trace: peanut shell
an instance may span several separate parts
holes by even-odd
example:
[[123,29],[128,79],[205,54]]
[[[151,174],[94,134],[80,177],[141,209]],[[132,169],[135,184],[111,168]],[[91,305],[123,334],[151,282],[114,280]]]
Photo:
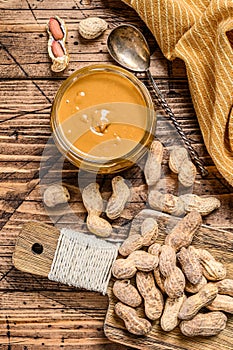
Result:
[[163,296],[159,289],[155,286],[154,277],[153,278],[153,273],[149,273],[138,271],[136,275],[136,284],[138,289],[140,293],[144,299],[145,311],[146,316],[151,320],[155,320],[159,319],[162,313],[163,309]]
[[115,306],[115,312],[117,315],[119,317],[124,321],[126,329],[131,333],[137,335],[145,335],[151,331],[152,327],[151,323],[147,320],[138,316],[135,310],[136,309],[130,308],[132,307],[127,306],[120,302],[118,302]]
[[162,316],[160,322],[161,327],[164,331],[168,332],[173,330],[179,324],[179,320],[178,317],[179,311],[186,297],[184,294],[180,297],[175,299],[171,298],[168,297],[166,300]]
[[163,245],[161,248],[161,252],[159,258],[159,267],[160,271],[164,277],[170,276],[169,275],[176,265],[176,254],[175,249],[167,245]]
[[64,186],[57,184],[53,184],[55,185],[50,185],[45,191],[43,195],[43,201],[46,206],[51,208],[57,206],[55,205],[66,203],[69,201],[70,197],[70,195],[68,189]]
[[91,183],[83,189],[82,196],[83,203],[88,213],[91,213],[98,216],[103,212],[104,205],[103,204],[103,200],[99,191],[99,185],[96,183]]
[[160,179],[161,175],[161,166],[163,154],[163,145],[158,141],[153,141],[151,145],[149,150],[147,160],[144,169],[145,178],[148,185],[148,186],[152,186],[156,184],[156,182]]
[[178,177],[179,182],[185,187],[191,187],[194,183],[197,171],[195,165],[189,159],[185,159],[187,160],[184,160],[179,170]]
[[106,210],[106,215],[112,220],[120,217],[124,209],[126,204],[130,197],[131,192],[129,188],[125,182],[124,178],[120,176],[117,176],[112,179],[112,185],[113,193],[108,202]]
[[86,39],[94,39],[98,37],[107,29],[108,25],[106,21],[100,18],[96,17],[88,17],[88,18],[81,20],[79,23],[78,29],[81,36]]
[[208,309],[212,311],[222,311],[233,314],[233,297],[232,297],[228,295],[222,295],[218,294],[214,300],[207,306]]
[[194,251],[191,249],[182,247],[180,251],[177,255],[178,260],[181,266],[183,272],[188,280],[193,284],[198,284],[201,280],[203,275],[202,274],[202,267],[198,258]]
[[123,303],[127,305],[132,307],[136,307],[140,305],[142,301],[142,299],[139,293],[135,287],[131,284],[130,285],[130,280],[116,280],[113,286],[113,292],[116,297]]
[[218,293],[221,294],[225,294],[233,297],[233,279],[224,279],[220,281],[216,283],[216,284],[218,288]]
[[103,237],[108,237],[111,235],[112,231],[112,227],[110,223],[106,220],[94,214],[94,216],[91,212],[87,217],[87,226],[90,232],[93,233],[98,236]]
[[160,256],[162,246],[158,243],[153,243],[148,249],[148,253],[149,253],[158,257],[159,257],[159,254]]
[[219,334],[226,326],[227,318],[225,314],[221,312],[210,312],[205,314],[201,313],[197,314],[194,318],[188,321],[182,321],[180,325],[180,329],[183,335],[190,337],[199,336],[205,336],[203,337],[213,336]]
[[131,254],[134,251],[140,249],[143,245],[143,237],[139,234],[136,234],[132,235],[127,237],[127,238],[122,244],[119,249],[119,253],[123,256],[127,256]]
[[153,274],[154,272],[154,277],[157,285],[163,294],[165,294],[165,287],[164,289],[165,278],[161,273],[158,267],[155,270],[154,268]]
[[64,70],[68,65],[69,61],[69,55],[66,46],[67,31],[67,27],[64,21],[60,17],[56,16],[52,17],[51,17],[46,27],[49,36],[48,45],[48,53],[53,63],[50,69],[54,72],[60,72]]
[[207,280],[203,275],[199,283],[195,284],[195,285],[190,283],[189,281],[186,281],[185,291],[187,291],[189,293],[195,294],[199,292],[199,291],[203,286],[207,284]]
[[188,154],[187,150],[183,147],[174,147],[171,152],[169,158],[169,166],[172,171],[173,172],[177,174],[178,174],[181,167],[183,163],[187,158],[188,160]]
[[158,236],[158,223],[152,218],[148,218],[144,220],[141,227],[141,234],[143,238],[143,246],[149,246],[153,244],[156,240]]
[[164,284],[164,288],[167,295],[171,298],[178,298],[182,296],[184,292],[185,286],[185,279],[184,275],[181,270],[177,267],[175,266],[174,268],[165,280]]
[[149,193],[148,197],[148,201],[151,208],[153,209],[171,214],[175,216],[180,216],[184,214],[185,214],[184,208],[184,204],[182,200],[180,198],[169,193],[164,194],[156,190],[151,190]]
[[133,252],[128,256],[127,260],[132,260],[138,270],[146,272],[149,272],[155,269],[158,265],[159,260],[157,256],[154,256],[144,251],[142,251],[138,250]]
[[191,244],[195,234],[200,226],[202,222],[202,218],[200,214],[196,211],[192,211],[183,218],[177,224],[167,236],[165,240],[165,244],[171,246],[177,251],[183,247],[187,247]]
[[129,279],[133,277],[136,274],[137,270],[137,269],[132,261],[133,260],[123,259],[118,259],[113,263],[112,270],[112,275],[118,279]]
[[199,258],[203,268],[203,273],[206,278],[211,281],[216,281],[224,279],[226,276],[226,269],[224,265],[220,262],[216,261],[215,259],[210,252],[204,249],[195,249],[195,251]]
[[200,289],[200,290],[197,294],[193,295],[186,299],[181,308],[179,314],[179,318],[183,320],[188,320],[194,317],[198,312],[201,308],[209,304],[215,298],[216,298],[218,291],[218,289],[216,285],[212,283],[208,283]]
[[221,203],[220,203],[219,199],[218,199],[214,197],[201,197],[197,195],[193,194],[185,194],[180,196],[180,198],[183,202],[185,211],[188,212],[195,210],[197,210],[202,216],[206,216],[214,210],[220,207]]

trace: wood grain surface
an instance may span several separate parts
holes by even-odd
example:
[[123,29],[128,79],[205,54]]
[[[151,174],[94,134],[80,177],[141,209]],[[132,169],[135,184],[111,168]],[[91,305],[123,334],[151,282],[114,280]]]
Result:
[[[192,141],[193,145],[207,165],[210,175],[204,180],[198,175],[193,189],[194,193],[205,195],[214,195],[221,200],[221,208],[204,219],[206,225],[232,232],[232,189],[217,171],[204,146],[190,96],[184,64],[179,59],[169,63],[163,56],[156,42],[136,13],[118,0],[0,0],[0,190],[0,309],[0,350],[34,350],[49,349],[56,350],[63,347],[70,350],[86,349],[99,350],[126,350],[130,347],[113,343],[105,337],[103,329],[104,320],[108,304],[108,298],[98,294],[59,285],[46,279],[20,272],[12,266],[12,255],[17,236],[23,223],[33,220],[50,224],[55,223],[58,228],[71,225],[76,217],[76,226],[81,230],[87,214],[82,204],[78,184],[78,170],[66,161],[61,160],[50,138],[50,108],[56,92],[62,81],[77,69],[92,63],[104,62],[113,63],[107,52],[106,39],[110,29],[119,24],[127,22],[138,26],[149,41],[152,53],[151,66],[152,73],[184,129]],[[67,43],[71,58],[70,64],[65,72],[57,74],[52,73],[50,69],[51,63],[47,54],[47,37],[45,26],[51,15],[58,15],[66,21],[69,31]],[[127,229],[128,225],[139,211],[146,207],[146,188],[143,174],[139,165],[121,174],[132,183],[132,198],[121,218],[114,223],[115,227],[121,227]],[[51,213],[46,211],[41,200],[41,194],[45,185],[56,182],[62,168],[62,181],[68,186],[71,193],[71,213],[64,214],[62,210]],[[109,28],[104,35],[93,41],[84,40],[78,35],[77,28],[79,20],[89,16],[100,16],[108,21]],[[110,184],[111,176],[97,177],[105,200],[110,196]],[[174,191],[176,178],[171,174],[163,161],[164,176],[168,191]],[[158,130],[164,140],[167,136],[166,127],[162,119]],[[92,178],[87,174],[84,179],[88,181]],[[40,171],[42,155],[43,155],[42,171]],[[164,114],[158,109],[159,116]],[[146,78],[141,74],[140,79]]]

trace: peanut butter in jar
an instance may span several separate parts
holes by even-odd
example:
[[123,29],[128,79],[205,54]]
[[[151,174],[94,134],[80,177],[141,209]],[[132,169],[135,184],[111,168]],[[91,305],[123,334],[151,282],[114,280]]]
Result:
[[147,146],[152,140],[155,127],[155,114],[151,98],[145,86],[132,74],[121,68],[108,65],[95,65],[79,70],[72,75],[63,83],[56,96],[51,115],[51,121],[55,142],[62,153],[74,164],[87,170],[108,173],[119,171],[128,167],[144,154]]

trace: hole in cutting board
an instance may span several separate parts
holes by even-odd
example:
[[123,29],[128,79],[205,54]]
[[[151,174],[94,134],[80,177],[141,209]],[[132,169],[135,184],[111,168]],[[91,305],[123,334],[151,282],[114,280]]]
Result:
[[38,243],[34,243],[32,246],[32,252],[35,254],[42,254],[43,250],[43,248],[42,244]]

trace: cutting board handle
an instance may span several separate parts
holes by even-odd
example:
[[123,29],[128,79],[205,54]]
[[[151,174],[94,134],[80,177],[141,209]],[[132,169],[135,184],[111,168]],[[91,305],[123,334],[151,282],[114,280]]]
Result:
[[52,226],[41,224],[37,222],[31,221],[32,222],[25,223],[22,228],[19,235],[15,246],[15,250],[13,256],[13,263],[16,268],[24,272],[38,275],[48,277],[48,276],[52,263],[57,245],[58,239],[60,235],[60,231],[56,228]]

